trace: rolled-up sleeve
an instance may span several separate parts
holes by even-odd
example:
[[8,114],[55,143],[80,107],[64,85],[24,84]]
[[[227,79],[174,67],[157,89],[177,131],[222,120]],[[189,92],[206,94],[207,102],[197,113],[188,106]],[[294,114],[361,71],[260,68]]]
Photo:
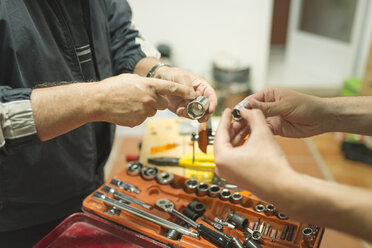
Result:
[[145,57],[151,57],[160,58],[160,54],[155,47],[141,36],[138,30],[136,30],[132,21],[132,11],[127,1],[123,0],[112,0],[108,1],[105,1],[108,12],[108,19],[111,38],[111,42],[113,66],[113,70],[115,74],[126,73],[130,73],[134,71],[135,66],[139,60]]
[[30,99],[31,89],[13,89],[7,86],[0,86],[0,137],[0,160],[12,153],[12,151],[28,145],[40,143],[40,141],[37,135]]

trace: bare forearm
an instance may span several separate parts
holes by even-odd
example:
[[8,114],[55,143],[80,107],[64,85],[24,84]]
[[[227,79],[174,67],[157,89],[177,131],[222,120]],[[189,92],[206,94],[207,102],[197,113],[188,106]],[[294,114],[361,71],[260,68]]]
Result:
[[329,113],[329,118],[325,117],[326,118],[324,127],[325,131],[338,131],[345,132],[368,135],[372,135],[372,97],[368,96],[360,96],[358,97],[347,97],[327,98],[323,100],[327,109]]
[[31,95],[31,103],[36,127],[39,138],[43,141],[48,140],[72,130],[90,121],[94,120],[95,109],[97,109],[97,103],[94,96],[98,93],[94,91],[94,83],[76,83],[72,84],[47,88],[35,89]]
[[328,227],[363,238],[367,240],[371,241],[372,225],[372,211],[370,211],[372,204],[372,192],[367,190],[333,183],[303,175],[299,175],[289,180],[284,180],[278,185],[276,194],[271,195],[272,201],[282,212],[300,221],[311,224],[315,224]]

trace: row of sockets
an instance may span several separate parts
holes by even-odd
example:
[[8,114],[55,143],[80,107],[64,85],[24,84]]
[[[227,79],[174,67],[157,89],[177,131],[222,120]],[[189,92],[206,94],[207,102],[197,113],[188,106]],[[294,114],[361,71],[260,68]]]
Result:
[[[217,184],[209,185],[208,183],[200,182],[194,179],[189,179],[185,181],[183,188],[186,193],[190,194],[194,193],[199,196],[208,196],[214,198],[218,198],[224,201],[230,201],[231,203],[244,205],[242,201],[243,197],[240,193],[234,191],[234,193],[227,189],[221,189]],[[138,162],[128,163],[127,169],[127,173],[132,176],[136,176],[140,175],[144,180],[156,180],[159,184],[164,185],[173,183],[174,177],[172,173],[166,172],[161,172],[155,167],[145,167],[142,163]],[[264,213],[268,216],[275,216],[283,220],[288,218],[287,216],[281,213],[277,212],[275,206],[271,204],[264,205],[260,203],[255,206],[255,211]]]

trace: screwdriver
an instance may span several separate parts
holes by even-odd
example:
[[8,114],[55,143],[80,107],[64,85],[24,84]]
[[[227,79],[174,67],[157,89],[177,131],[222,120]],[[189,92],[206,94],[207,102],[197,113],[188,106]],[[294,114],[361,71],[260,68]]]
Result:
[[179,158],[175,157],[164,157],[148,158],[148,163],[156,165],[171,166],[179,166],[192,169],[214,169],[215,167],[214,161],[213,154],[204,154],[200,153],[196,154],[195,160],[193,164],[193,155],[188,153],[183,156],[183,157]]

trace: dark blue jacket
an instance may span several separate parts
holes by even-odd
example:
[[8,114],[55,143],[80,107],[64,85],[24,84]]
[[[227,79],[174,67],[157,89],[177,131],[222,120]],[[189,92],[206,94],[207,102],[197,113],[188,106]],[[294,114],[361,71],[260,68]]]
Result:
[[34,124],[29,100],[32,89],[40,83],[51,82],[69,82],[96,81],[118,74],[132,72],[137,62],[142,58],[148,56],[158,56],[157,51],[146,48],[147,44],[133,27],[131,20],[131,11],[127,1],[121,0],[0,0],[0,142],[0,231],[14,230],[53,220],[71,213],[79,209],[83,198],[103,183],[103,167],[110,153],[114,132],[114,125],[107,123],[89,123],[61,136],[46,142],[39,141]]

